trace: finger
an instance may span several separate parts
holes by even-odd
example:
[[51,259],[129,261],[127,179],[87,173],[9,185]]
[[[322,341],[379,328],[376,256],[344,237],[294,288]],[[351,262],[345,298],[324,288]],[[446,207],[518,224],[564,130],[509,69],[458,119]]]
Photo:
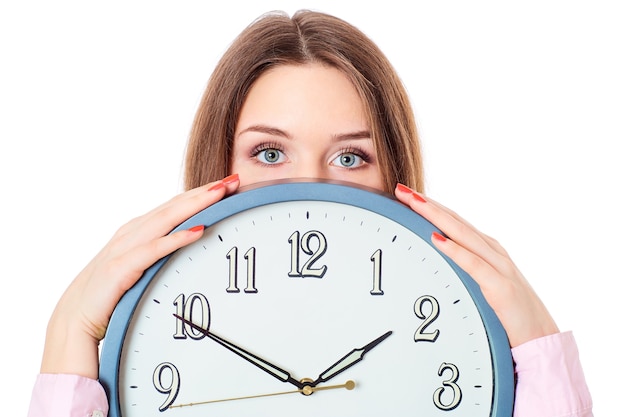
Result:
[[482,259],[453,241],[434,232],[432,241],[436,248],[451,258],[476,281],[487,302],[493,309],[504,327],[512,347],[518,346],[522,343],[558,332],[558,327],[546,307],[520,272],[509,259],[509,267],[502,271],[498,271]]
[[494,240],[479,232],[476,228],[452,211],[446,208],[433,200],[427,198],[405,186],[399,184],[396,188],[396,197],[402,202],[406,204],[417,213],[421,215],[436,226],[446,235],[453,240],[459,245],[476,254],[497,269],[506,267],[508,256],[501,246]]
[[490,247],[501,255],[508,256],[508,254],[505,249],[501,246],[497,240],[479,230],[469,222],[459,215],[454,211],[450,209],[438,202],[430,198],[421,196],[428,201],[428,203],[436,205],[439,209],[445,212],[460,223],[462,223],[466,225],[483,239]]
[[178,207],[182,206],[188,209],[182,213],[183,219],[176,215],[175,220],[183,220],[189,217],[219,200],[226,195],[230,194],[236,190],[239,184],[239,178],[238,174],[232,174],[221,180],[204,185],[180,194],[150,212],[145,216],[147,220],[163,211],[169,211],[173,206]]
[[221,180],[190,190],[175,197],[143,216],[142,221],[146,223],[154,223],[155,219],[157,220],[156,224],[161,226],[157,234],[161,236],[175,227],[188,218],[218,201],[237,188],[239,181],[238,174],[234,174]]
[[100,281],[104,288],[113,288],[113,301],[116,303],[127,290],[134,285],[147,269],[160,259],[172,253],[178,249],[196,241],[203,235],[204,225],[198,225],[186,230],[182,230],[145,243],[136,247],[129,251],[120,253],[118,256],[109,260],[105,274],[108,277],[114,277],[114,286],[105,280]]
[[197,240],[203,235],[204,225],[198,226],[171,234],[137,247],[112,259],[107,259],[105,263],[94,269],[91,264],[77,278],[68,289],[62,299],[68,305],[78,305],[82,303],[82,307],[71,307],[72,317],[76,316],[75,311],[82,310],[82,314],[77,319],[82,320],[87,333],[98,340],[103,338],[111,316],[115,307],[126,291],[134,285],[148,268],[160,259],[176,250]]
[[135,246],[163,236],[187,219],[220,200],[226,195],[230,194],[236,190],[239,184],[238,174],[234,174],[223,179],[178,195],[162,205],[124,225],[114,236],[115,248],[119,251],[125,251]]
[[432,234],[431,240],[437,249],[438,249],[447,256],[454,260],[456,264],[473,278],[481,288],[483,292],[491,288],[493,284],[500,275],[496,269],[489,263],[473,252],[468,250],[454,241],[436,232]]
[[414,192],[418,196],[427,201],[428,203],[433,204],[453,218],[459,222],[464,224],[471,229],[482,238],[495,250],[501,254],[506,255],[506,251],[504,249],[496,240],[480,231],[474,226],[469,222],[463,218],[454,211],[434,200],[412,190],[410,191]]

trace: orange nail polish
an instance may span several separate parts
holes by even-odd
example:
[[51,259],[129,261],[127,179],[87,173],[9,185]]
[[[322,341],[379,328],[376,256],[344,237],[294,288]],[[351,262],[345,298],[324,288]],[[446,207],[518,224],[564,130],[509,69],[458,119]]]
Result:
[[236,173],[228,176],[223,179],[222,182],[224,185],[228,185],[233,183],[239,180],[239,175]]
[[403,184],[399,183],[398,182],[397,187],[396,185],[398,191],[405,193],[413,193],[413,190],[412,190],[408,187]]
[[415,200],[420,202],[425,203],[426,201],[422,196],[403,184],[399,183],[396,186],[398,191],[402,192],[403,193],[410,193]]
[[203,231],[205,227],[204,225],[198,225],[193,227],[192,227],[187,231],[196,232]]
[[443,242],[447,241],[447,238],[442,235],[441,234],[437,232],[433,232],[432,235],[434,239],[439,241]]
[[208,191],[214,191],[225,187],[225,184],[221,181],[220,181],[216,183],[209,188]]
[[413,192],[413,198],[418,201],[424,203],[428,202],[419,194],[415,192]]

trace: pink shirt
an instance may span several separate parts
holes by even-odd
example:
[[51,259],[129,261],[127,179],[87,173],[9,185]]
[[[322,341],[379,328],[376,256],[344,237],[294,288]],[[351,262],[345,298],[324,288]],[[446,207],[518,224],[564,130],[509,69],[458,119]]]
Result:
[[577,346],[571,332],[565,332],[533,340],[512,349],[517,381],[515,396],[514,417],[548,416],[571,417],[592,417],[592,400],[584,376],[579,357]]
[[[512,349],[517,381],[515,395],[514,417],[532,417],[547,416],[570,417],[593,417],[591,396],[587,387],[578,354],[578,350],[572,332],[564,332],[531,341]],[[108,412],[108,402],[103,388],[97,381],[87,378],[74,375],[56,374],[40,374],[35,382],[28,417],[66,416],[71,417],[105,417]]]
[[31,398],[30,408],[28,413],[29,417],[59,416],[76,417],[105,417],[108,413],[108,401],[103,387],[95,380],[77,375],[59,374],[38,374]]

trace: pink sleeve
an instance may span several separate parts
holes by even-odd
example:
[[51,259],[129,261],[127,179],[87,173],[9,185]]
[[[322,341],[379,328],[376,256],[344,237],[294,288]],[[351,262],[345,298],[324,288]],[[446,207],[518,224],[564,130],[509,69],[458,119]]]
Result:
[[59,374],[39,374],[36,380],[31,399],[28,417],[66,416],[71,417],[105,417],[108,412],[108,402],[104,390],[98,381],[77,375]]
[[514,417],[556,416],[563,417],[592,417],[592,400],[585,379],[579,358],[577,345],[571,332],[565,332],[533,340],[512,349],[513,358],[516,364],[516,376],[517,380],[514,413]]

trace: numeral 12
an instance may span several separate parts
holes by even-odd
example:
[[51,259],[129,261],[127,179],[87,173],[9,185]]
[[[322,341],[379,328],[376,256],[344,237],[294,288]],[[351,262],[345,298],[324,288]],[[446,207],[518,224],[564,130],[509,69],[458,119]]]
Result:
[[[289,237],[288,241],[291,246],[291,268],[288,274],[291,277],[300,277],[305,278],[307,277],[322,278],[326,272],[328,266],[324,265],[318,268],[314,268],[313,264],[323,256],[327,249],[327,240],[323,233],[313,230],[306,232],[300,240],[300,232],[296,231]],[[300,268],[300,251],[304,252],[306,255],[310,255],[309,259]],[[311,241],[314,237],[318,244],[317,249],[312,249]]]

